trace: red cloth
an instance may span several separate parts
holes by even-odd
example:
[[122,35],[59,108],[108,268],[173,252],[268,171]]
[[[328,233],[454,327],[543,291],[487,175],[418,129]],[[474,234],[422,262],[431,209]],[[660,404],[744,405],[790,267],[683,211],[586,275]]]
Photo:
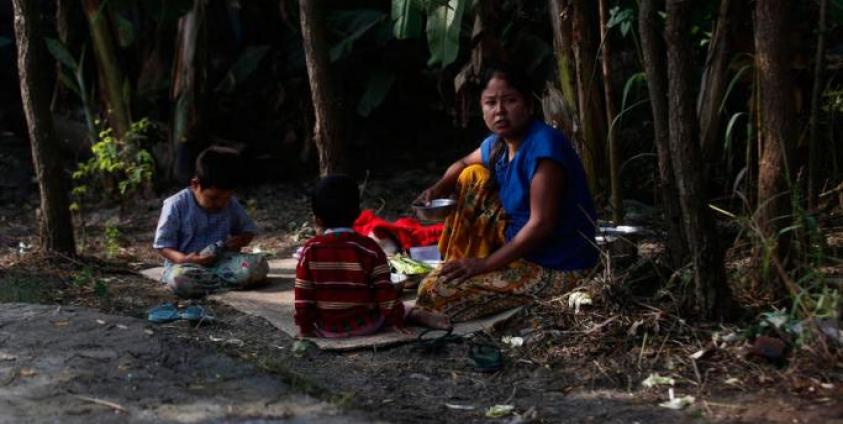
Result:
[[424,226],[416,219],[408,217],[401,218],[393,222],[389,222],[376,216],[372,210],[363,210],[353,225],[353,229],[358,233],[367,237],[372,232],[377,237],[382,239],[387,238],[391,238],[397,242],[402,249],[406,249],[417,246],[425,246],[437,244],[443,229],[443,224],[435,224]]
[[332,333],[348,333],[383,319],[386,324],[401,328],[403,324],[404,310],[397,291],[390,280],[390,268],[385,254],[374,240],[349,231],[316,236],[305,242],[297,267],[294,292],[295,300],[295,322],[304,334],[313,333],[314,326]]

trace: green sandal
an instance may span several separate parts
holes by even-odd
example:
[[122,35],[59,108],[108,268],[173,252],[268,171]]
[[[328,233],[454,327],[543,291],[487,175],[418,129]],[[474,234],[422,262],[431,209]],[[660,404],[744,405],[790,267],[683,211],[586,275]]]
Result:
[[503,357],[499,348],[492,344],[473,342],[471,345],[469,352],[469,357],[474,361],[476,370],[483,372],[495,372],[501,369],[503,365]]

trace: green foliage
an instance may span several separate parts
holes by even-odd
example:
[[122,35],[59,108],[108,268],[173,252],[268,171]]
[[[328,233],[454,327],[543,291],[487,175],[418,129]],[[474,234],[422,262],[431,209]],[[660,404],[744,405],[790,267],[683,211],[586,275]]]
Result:
[[[778,272],[777,277],[783,279],[789,295],[789,308],[761,314],[758,324],[751,331],[752,335],[768,334],[773,333],[782,336],[786,336],[797,345],[801,345],[806,339],[805,325],[817,319],[827,319],[839,320],[842,301],[839,289],[827,281],[825,268],[829,262],[824,243],[825,238],[816,218],[801,206],[804,201],[799,187],[795,185],[790,187],[791,193],[791,214],[777,219],[793,222],[773,235],[766,235],[757,221],[757,211],[744,216],[734,214],[712,205],[712,209],[726,215],[737,223],[741,229],[741,236],[748,235],[754,251],[759,252],[760,259],[757,265],[760,269],[762,281],[770,281],[774,270]],[[791,266],[785,270],[776,256],[778,243],[783,237],[787,237],[791,244],[789,248]],[[745,204],[749,204],[745,196],[736,190],[736,195],[742,199]],[[735,187],[739,186],[739,181],[735,181]],[[737,120],[738,114],[732,120]]]
[[253,46],[247,48],[245,52],[237,59],[217,86],[214,91],[228,93],[233,92],[237,85],[245,80],[254,73],[257,68],[270,49],[270,46]]
[[94,295],[102,299],[107,299],[110,294],[106,281],[99,277],[93,268],[89,266],[84,266],[80,271],[71,277],[71,284],[78,289],[85,289],[89,288],[93,290]]
[[99,133],[99,140],[91,148],[93,155],[88,161],[79,164],[72,177],[76,184],[72,192],[77,201],[71,205],[71,209],[78,211],[80,207],[79,201],[93,192],[117,195],[121,201],[129,198],[151,183],[154,169],[154,161],[152,156],[143,146],[153,126],[147,117],[142,120],[132,123],[128,132],[121,138],[116,137],[112,129],[108,128]]
[[78,61],[74,57],[63,43],[57,39],[49,38],[45,38],[45,42],[50,52],[63,66],[62,70],[59,74],[58,78],[64,85],[78,96],[82,104],[86,119],[86,123],[91,140],[95,139],[96,127],[93,118],[92,108],[84,76],[84,63],[86,48],[85,44],[82,46]]
[[135,40],[135,30],[131,21],[130,21],[119,13],[114,13],[114,24],[116,31],[116,37],[120,47],[125,48],[129,47]]
[[396,39],[402,39],[417,38],[421,35],[422,23],[422,10],[419,4],[413,0],[392,0],[391,17],[393,24],[393,33]]
[[119,254],[121,247],[120,240],[121,236],[121,232],[117,227],[112,225],[108,225],[105,229],[104,235],[105,239],[105,249],[107,257],[111,258]]
[[828,13],[832,21],[838,24],[843,24],[843,0],[830,0],[829,3]]
[[623,6],[618,5],[609,10],[609,18],[607,24],[608,30],[617,27],[621,35],[625,37],[631,33],[636,22],[637,16],[636,9],[632,6]]
[[32,303],[38,303],[46,301],[46,295],[44,287],[45,283],[34,276],[27,274],[7,273],[9,274],[0,274],[0,303],[11,303],[15,302]]
[[838,90],[827,90],[824,94],[825,99],[825,103],[823,107],[824,111],[829,112],[843,113],[843,89]]
[[376,108],[380,105],[390,90],[396,78],[395,73],[389,71],[381,68],[377,68],[371,73],[368,80],[366,90],[360,100],[357,107],[357,111],[360,116],[367,117]]
[[361,38],[380,23],[385,21],[387,15],[378,10],[372,9],[360,9],[351,11],[336,11],[330,14],[327,19],[330,27],[335,31],[341,34],[344,38],[330,49],[330,58],[331,62],[335,62],[343,58],[348,56],[351,52],[356,41]]
[[98,279],[94,284],[93,290],[95,295],[96,296],[102,299],[107,299],[110,294],[107,284],[102,280]]
[[433,8],[428,16],[426,32],[430,51],[429,66],[438,64],[443,68],[454,62],[458,55],[462,19],[466,0],[450,0],[447,5],[440,5]]
[[77,273],[72,276],[71,281],[72,285],[76,287],[81,288],[87,287],[93,285],[97,279],[93,269],[89,266],[85,266]]
[[65,66],[75,71],[79,67],[76,61],[72,55],[63,44],[59,40],[51,38],[45,38],[45,43],[50,53],[60,62]]

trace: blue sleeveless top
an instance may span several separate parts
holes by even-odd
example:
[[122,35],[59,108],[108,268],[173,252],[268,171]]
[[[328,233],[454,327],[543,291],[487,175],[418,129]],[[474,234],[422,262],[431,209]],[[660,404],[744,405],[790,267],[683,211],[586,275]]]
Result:
[[[507,215],[506,240],[510,241],[527,222],[530,216],[530,185],[540,160],[544,159],[551,160],[562,167],[566,176],[565,186],[559,194],[559,214],[555,229],[542,245],[526,255],[525,259],[545,267],[565,271],[586,269],[596,265],[598,253],[595,243],[596,214],[581,161],[568,140],[564,135],[541,121],[534,120],[529,126],[526,134],[513,159],[509,161],[507,148],[495,166],[500,198]],[[482,161],[487,168],[491,168],[489,163],[492,149],[499,137],[493,134],[485,139],[481,145]]]

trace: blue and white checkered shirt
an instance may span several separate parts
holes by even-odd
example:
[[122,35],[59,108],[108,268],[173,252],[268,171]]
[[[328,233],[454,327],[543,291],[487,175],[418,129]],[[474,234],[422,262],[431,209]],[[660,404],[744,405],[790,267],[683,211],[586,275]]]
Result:
[[199,206],[190,188],[186,188],[164,200],[153,243],[154,249],[171,248],[185,254],[199,251],[209,245],[218,241],[225,241],[229,235],[237,235],[247,233],[256,233],[256,227],[236,198],[232,196],[227,204],[221,211],[212,213]]

